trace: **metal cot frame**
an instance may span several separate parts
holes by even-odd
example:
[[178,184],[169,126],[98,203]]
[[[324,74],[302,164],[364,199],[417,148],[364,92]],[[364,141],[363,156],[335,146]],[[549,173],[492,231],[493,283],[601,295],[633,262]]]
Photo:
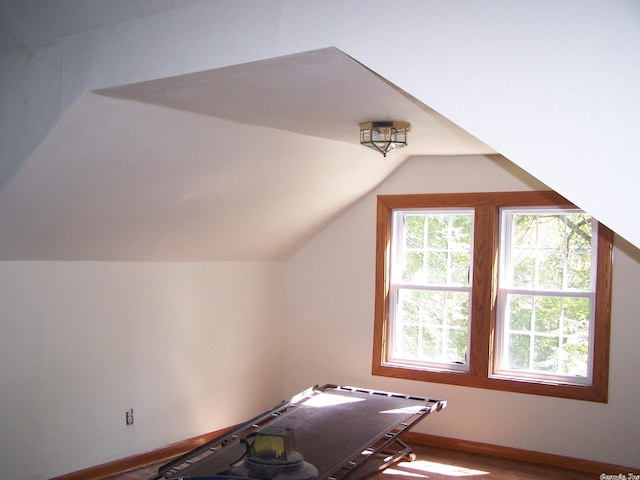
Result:
[[294,430],[296,448],[306,460],[318,468],[318,480],[355,480],[365,478],[413,455],[412,450],[399,437],[429,414],[440,410],[446,406],[446,401],[360,388],[328,384],[321,387],[315,386],[304,391],[294,397],[242,424],[236,428],[161,466],[153,480],[172,480],[221,475],[235,462],[242,458],[246,448],[240,439],[264,426],[285,426]]

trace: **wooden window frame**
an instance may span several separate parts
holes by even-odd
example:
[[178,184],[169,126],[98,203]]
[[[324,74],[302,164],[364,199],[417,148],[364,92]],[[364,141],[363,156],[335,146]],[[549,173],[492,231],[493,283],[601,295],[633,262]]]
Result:
[[[613,242],[613,231],[598,223],[597,267],[593,348],[593,362],[592,383],[588,385],[558,383],[535,379],[494,377],[493,359],[496,325],[496,306],[499,241],[499,211],[501,207],[551,206],[576,207],[554,191],[526,191],[520,192],[393,195],[378,196],[374,333],[372,371],[373,375],[523,393],[607,403],[608,390]],[[475,209],[471,324],[469,350],[469,368],[467,372],[435,370],[387,363],[387,345],[389,313],[389,268],[391,256],[392,213],[394,209],[421,208],[452,208],[467,207]]]

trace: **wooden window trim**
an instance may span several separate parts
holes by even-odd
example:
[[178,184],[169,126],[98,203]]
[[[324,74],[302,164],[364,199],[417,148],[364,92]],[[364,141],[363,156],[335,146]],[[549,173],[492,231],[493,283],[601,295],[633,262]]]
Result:
[[[553,205],[574,206],[569,201],[552,191],[395,195],[378,196],[377,208],[376,281],[372,374],[413,380],[457,385],[606,403],[608,399],[608,387],[613,239],[613,232],[599,223],[598,232],[597,273],[594,332],[593,374],[591,385],[560,384],[535,380],[496,377],[492,375],[496,322],[495,302],[497,293],[498,229],[500,207],[539,206]],[[434,208],[471,207],[475,209],[474,241],[474,280],[472,288],[472,306],[468,372],[424,370],[418,367],[392,365],[387,363],[388,304],[390,281],[389,274],[392,210],[402,208]]]

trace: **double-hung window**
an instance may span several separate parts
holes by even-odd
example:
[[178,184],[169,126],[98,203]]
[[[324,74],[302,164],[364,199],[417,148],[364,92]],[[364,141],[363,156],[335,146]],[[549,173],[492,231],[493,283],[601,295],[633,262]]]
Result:
[[378,204],[376,296],[373,374],[380,375],[604,402],[607,398],[611,279],[612,233],[589,216],[553,192],[520,192],[379,196]]
[[595,276],[595,256],[590,253],[597,251],[597,224],[587,214],[575,209],[547,208],[513,208],[501,210],[500,270],[497,303],[497,330],[496,374],[526,378],[537,378],[566,383],[587,384],[591,381],[592,347],[591,334],[594,330]]
[[390,342],[389,363],[406,364],[436,369],[440,368],[462,371],[468,371],[467,356],[470,323],[472,239],[473,211],[466,209],[429,209],[413,210],[397,209],[392,212],[393,230],[393,259],[390,269],[391,279],[389,297],[390,314],[396,320],[390,324]]

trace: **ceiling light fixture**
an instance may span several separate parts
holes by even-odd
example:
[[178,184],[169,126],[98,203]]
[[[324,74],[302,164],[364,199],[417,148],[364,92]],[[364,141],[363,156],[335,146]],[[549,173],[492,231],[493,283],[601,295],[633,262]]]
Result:
[[386,157],[387,152],[403,147],[407,145],[407,132],[411,129],[411,125],[407,122],[391,121],[376,121],[372,122],[360,123],[360,143],[381,153]]

